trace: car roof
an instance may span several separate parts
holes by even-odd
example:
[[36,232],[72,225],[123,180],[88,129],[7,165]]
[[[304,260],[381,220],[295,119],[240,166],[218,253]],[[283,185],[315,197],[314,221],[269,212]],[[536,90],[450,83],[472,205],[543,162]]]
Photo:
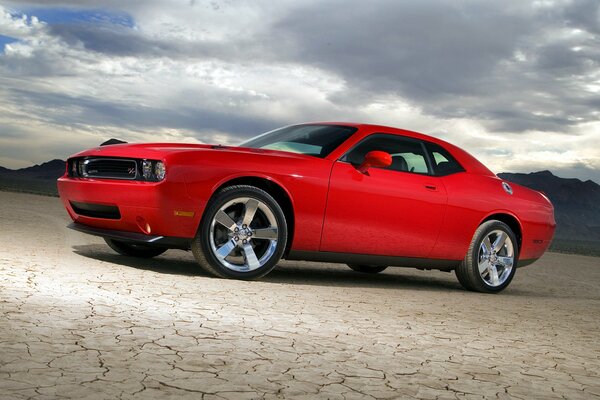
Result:
[[466,168],[468,172],[484,175],[496,175],[468,152],[457,146],[436,137],[414,131],[382,125],[374,124],[351,122],[343,122],[325,121],[323,122],[309,122],[293,125],[333,125],[355,127],[361,132],[368,134],[381,132],[386,133],[395,134],[421,140],[432,142],[440,145],[452,154],[462,166]]
[[410,137],[419,138],[427,140],[431,140],[436,142],[440,142],[447,143],[439,138],[414,131],[409,130],[395,127],[376,124],[363,123],[357,122],[347,122],[325,121],[319,121],[317,122],[309,122],[293,125],[333,125],[355,127],[362,130],[367,129],[374,132],[379,130],[391,133],[395,133]]

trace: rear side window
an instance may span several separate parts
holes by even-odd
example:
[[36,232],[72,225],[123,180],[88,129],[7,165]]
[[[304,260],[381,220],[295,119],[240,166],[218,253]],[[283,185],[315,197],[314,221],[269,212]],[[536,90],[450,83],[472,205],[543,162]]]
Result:
[[401,136],[385,134],[374,134],[364,139],[344,156],[342,160],[359,166],[364,160],[366,153],[376,150],[388,152],[392,157],[392,163],[390,167],[386,168],[397,171],[424,174],[429,173],[425,150],[421,142],[417,140],[412,140]]
[[442,147],[436,144],[427,142],[426,146],[430,154],[430,156],[433,166],[434,174],[440,176],[444,176],[459,172],[465,171],[465,169],[457,162],[455,158],[451,156],[449,152]]

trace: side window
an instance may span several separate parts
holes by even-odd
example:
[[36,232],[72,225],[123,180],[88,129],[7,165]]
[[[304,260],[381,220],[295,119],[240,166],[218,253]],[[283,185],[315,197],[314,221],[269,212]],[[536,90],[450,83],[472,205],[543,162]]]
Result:
[[356,165],[360,165],[364,160],[365,155],[369,152],[375,150],[385,151],[392,156],[392,165],[386,169],[398,171],[425,174],[429,173],[427,161],[423,145],[420,141],[395,135],[383,134],[375,134],[365,138],[341,159]]
[[461,172],[465,171],[463,167],[450,155],[450,153],[440,146],[436,144],[431,143],[427,143],[426,146],[430,154],[432,161],[435,175],[442,176],[449,175],[454,173]]
[[[392,154],[392,164],[389,168],[394,169],[394,164],[396,159],[405,161],[407,165],[406,167],[409,173],[410,172],[425,174],[429,173],[428,172],[427,163],[424,155],[422,152],[421,154],[413,152],[406,152],[402,153]],[[405,170],[403,169],[397,169],[400,170]]]

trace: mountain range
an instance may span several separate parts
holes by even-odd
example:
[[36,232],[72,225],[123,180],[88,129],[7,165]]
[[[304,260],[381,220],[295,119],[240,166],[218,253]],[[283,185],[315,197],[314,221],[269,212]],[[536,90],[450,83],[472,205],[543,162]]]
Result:
[[56,185],[56,180],[65,173],[65,161],[56,159],[41,164],[19,169],[13,170],[2,167],[0,167],[0,190],[5,190],[55,196],[58,196]]
[[[561,243],[567,247],[572,247],[573,242],[581,243],[585,242],[590,244],[595,249],[593,253],[600,252],[600,185],[590,180],[569,179],[556,176],[549,171],[541,171],[530,173],[503,173],[497,174],[501,179],[544,192],[554,204],[557,227],[555,238],[555,247]],[[56,159],[42,164],[15,170],[0,167],[0,190],[7,190],[57,196],[56,179],[65,173],[65,161]],[[109,140],[106,144],[111,144]]]

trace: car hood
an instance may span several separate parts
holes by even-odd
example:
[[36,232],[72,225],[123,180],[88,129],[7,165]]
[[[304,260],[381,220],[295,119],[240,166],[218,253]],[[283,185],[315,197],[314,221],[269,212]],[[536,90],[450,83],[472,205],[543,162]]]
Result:
[[271,150],[242,147],[204,144],[155,143],[133,144],[121,144],[102,146],[89,149],[73,155],[72,157],[101,156],[106,157],[126,157],[137,158],[164,159],[174,154],[196,152],[198,153],[209,152],[261,154],[272,156],[292,158],[311,159],[315,157],[306,155],[277,150]]

